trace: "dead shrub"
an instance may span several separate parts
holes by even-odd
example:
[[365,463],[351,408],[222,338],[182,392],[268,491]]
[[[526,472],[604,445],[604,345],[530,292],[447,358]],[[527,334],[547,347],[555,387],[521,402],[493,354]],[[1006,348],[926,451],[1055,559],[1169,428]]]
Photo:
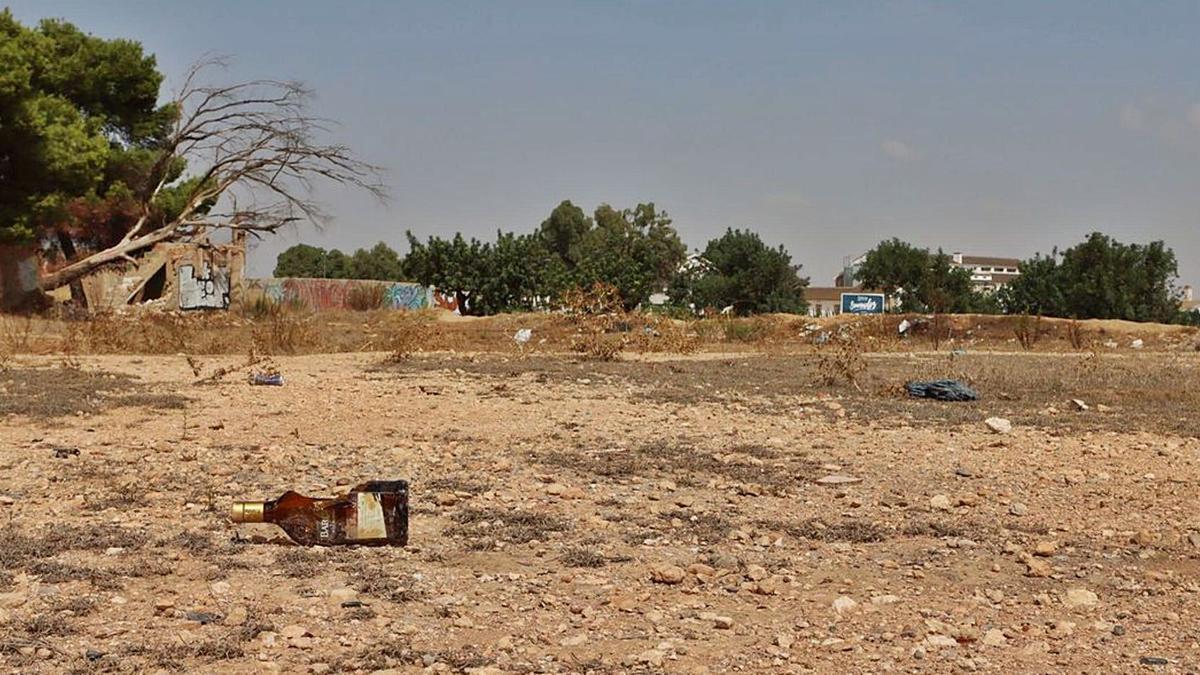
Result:
[[435,332],[430,319],[421,313],[397,312],[395,317],[390,318],[383,327],[383,344],[389,353],[387,361],[395,363],[407,360],[417,353],[428,349],[433,341]]
[[450,536],[472,540],[469,547],[475,550],[490,550],[496,548],[498,543],[523,544],[538,540],[547,540],[550,535],[570,530],[570,522],[545,514],[516,510],[485,509],[467,508],[452,517],[458,524],[447,529],[446,533]]
[[819,384],[826,386],[834,386],[843,382],[861,390],[859,381],[867,369],[867,362],[863,355],[863,347],[857,335],[849,332],[843,334],[832,336],[819,348],[815,372]]
[[565,292],[560,299],[561,311],[575,331],[570,344],[573,351],[599,361],[615,361],[628,344],[631,321],[624,309],[619,291],[614,285],[598,282],[585,289],[577,288]]
[[30,349],[30,338],[32,331],[32,316],[27,316],[21,319],[0,316],[0,371],[10,366],[13,356],[19,353],[28,353]]
[[1077,320],[1072,319],[1066,326],[1067,338],[1072,348],[1079,351],[1090,345],[1091,341],[1089,337],[1084,330],[1081,323]]
[[699,349],[701,342],[700,337],[693,329],[692,322],[675,321],[667,317],[651,314],[639,314],[633,331],[628,340],[628,349],[640,353],[664,353],[691,354]]
[[318,336],[311,315],[286,312],[270,316],[254,325],[251,332],[253,344],[257,353],[270,355],[281,354],[296,354],[317,344]]
[[357,311],[370,311],[383,308],[386,302],[388,289],[383,283],[363,283],[353,285],[346,294],[345,301],[348,307]]
[[1035,317],[1026,314],[1016,317],[1013,327],[1014,334],[1018,342],[1024,350],[1028,350],[1035,346],[1040,339],[1042,332],[1042,317],[1039,315]]

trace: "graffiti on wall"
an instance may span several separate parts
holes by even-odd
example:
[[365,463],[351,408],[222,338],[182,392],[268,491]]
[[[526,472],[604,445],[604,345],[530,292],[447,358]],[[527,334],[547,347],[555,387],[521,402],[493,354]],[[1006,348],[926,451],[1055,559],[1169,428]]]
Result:
[[355,290],[371,286],[383,287],[382,308],[405,310],[416,310],[433,306],[431,292],[427,287],[414,283],[359,280],[291,278],[276,279],[262,279],[246,280],[248,297],[260,297],[270,302],[299,305],[315,311],[326,310],[351,309],[350,296]]
[[193,264],[182,264],[178,269],[178,294],[180,308],[185,310],[202,309],[228,309],[230,302],[230,288],[228,271],[223,268],[210,266],[207,262],[203,262],[198,275]]

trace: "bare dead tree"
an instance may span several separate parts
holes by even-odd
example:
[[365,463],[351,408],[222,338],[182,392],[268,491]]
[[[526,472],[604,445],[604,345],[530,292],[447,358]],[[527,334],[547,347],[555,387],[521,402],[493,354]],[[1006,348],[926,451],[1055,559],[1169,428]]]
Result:
[[[132,256],[159,243],[197,237],[221,228],[262,236],[301,220],[323,225],[329,218],[313,198],[314,185],[323,181],[360,188],[377,197],[386,197],[378,168],[355,158],[347,146],[322,144],[318,139],[329,133],[329,122],[309,113],[310,92],[297,81],[256,80],[225,86],[210,86],[199,83],[208,72],[225,64],[216,58],[194,64],[171,105],[178,115],[137,195],[139,208],[137,220],[118,243],[42,276],[43,291],[65,286],[98,268]],[[181,211],[164,219],[155,202],[169,185],[184,186]],[[176,167],[186,161],[187,173],[181,177]]]

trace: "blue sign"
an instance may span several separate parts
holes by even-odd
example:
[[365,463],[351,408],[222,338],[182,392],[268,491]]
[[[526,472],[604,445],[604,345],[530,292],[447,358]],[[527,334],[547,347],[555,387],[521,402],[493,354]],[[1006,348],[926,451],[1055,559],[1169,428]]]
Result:
[[885,308],[885,294],[861,294],[843,293],[841,296],[841,312],[855,314],[880,314],[884,312]]

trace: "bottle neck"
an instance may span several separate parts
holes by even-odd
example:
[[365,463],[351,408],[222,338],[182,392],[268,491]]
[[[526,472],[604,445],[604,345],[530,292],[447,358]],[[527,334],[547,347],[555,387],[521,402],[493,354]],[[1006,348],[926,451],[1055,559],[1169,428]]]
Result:
[[270,509],[267,508],[267,502],[259,501],[237,501],[231,506],[230,517],[233,523],[247,523],[270,522]]

